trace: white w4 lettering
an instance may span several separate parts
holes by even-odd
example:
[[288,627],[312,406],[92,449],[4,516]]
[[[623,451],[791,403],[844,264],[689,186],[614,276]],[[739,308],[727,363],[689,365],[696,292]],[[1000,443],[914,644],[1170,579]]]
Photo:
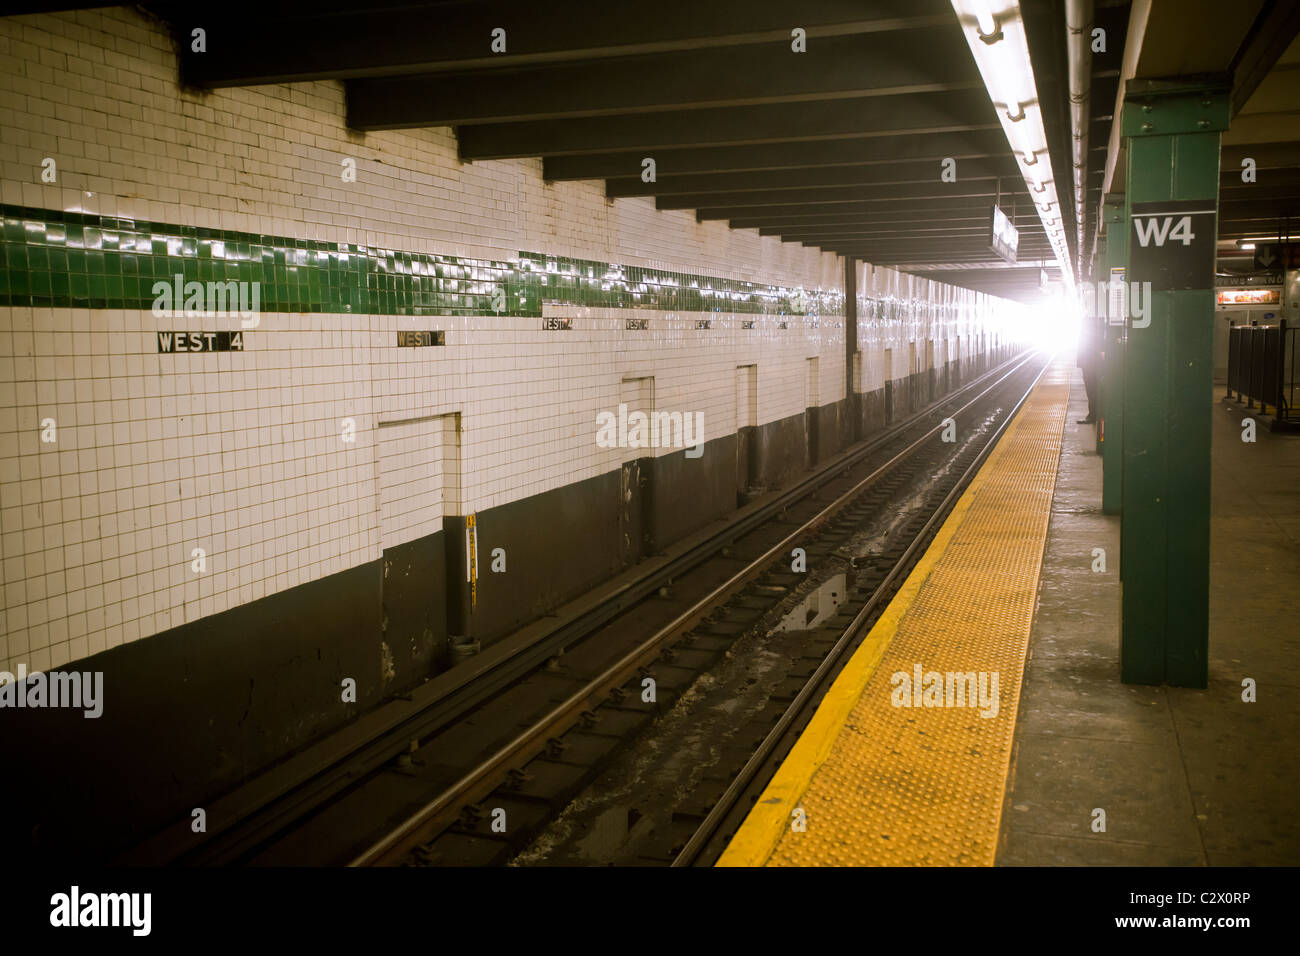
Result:
[[1146,248],[1154,237],[1156,246],[1163,246],[1169,240],[1179,240],[1187,247],[1195,237],[1191,230],[1191,216],[1182,216],[1176,221],[1171,217],[1139,219],[1135,218],[1134,223],[1139,244]]

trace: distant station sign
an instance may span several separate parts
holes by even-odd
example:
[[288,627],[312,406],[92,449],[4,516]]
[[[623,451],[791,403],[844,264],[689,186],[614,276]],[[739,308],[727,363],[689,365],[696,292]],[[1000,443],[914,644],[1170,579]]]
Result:
[[1254,251],[1254,269],[1258,272],[1266,272],[1300,268],[1300,243],[1288,244],[1271,243],[1263,244],[1256,243]]
[[1249,287],[1247,288],[1220,288],[1216,290],[1216,303],[1221,306],[1251,306],[1276,305],[1281,303],[1281,287]]
[[994,205],[992,211],[991,248],[998,256],[1011,263],[1015,263],[1018,249],[1018,231],[999,206]]
[[1216,212],[1213,199],[1133,203],[1131,213],[1130,256],[1131,281],[1150,282],[1152,291],[1164,291],[1207,288],[1213,285],[1216,238]]

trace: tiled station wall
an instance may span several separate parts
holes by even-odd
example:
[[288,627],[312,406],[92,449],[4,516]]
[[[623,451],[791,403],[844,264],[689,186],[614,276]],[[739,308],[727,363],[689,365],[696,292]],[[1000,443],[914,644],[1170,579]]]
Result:
[[[155,741],[133,802],[104,809],[127,820],[183,809],[201,787],[218,790],[449,664],[448,637],[466,633],[486,644],[737,506],[738,495],[780,485],[860,432],[883,424],[887,386],[898,418],[936,340],[936,366],[962,357],[973,371],[979,335],[993,333],[993,299],[863,264],[858,273],[859,406],[845,398],[843,260],[638,200],[606,201],[600,182],[544,184],[539,160],[460,164],[449,129],[357,134],[345,129],[342,86],[326,82],[193,93],[180,91],[170,37],[131,7],[107,9],[0,19],[0,251],[0,536],[4,551],[0,668],[103,670],[109,699],[99,722],[26,714],[32,761],[60,746],[115,752],[140,739]],[[703,414],[705,454],[598,447],[595,416],[619,405]],[[188,279],[260,282],[260,320],[246,329],[238,316],[156,318],[153,284],[180,273]],[[242,351],[160,351],[159,332],[238,332]],[[473,515],[475,583],[464,583],[468,516]],[[438,345],[398,347],[405,332],[441,332]],[[817,447],[806,449],[805,409],[818,407]],[[340,681],[357,681],[357,703],[341,702]],[[505,549],[506,573],[491,572],[494,548]],[[41,182],[45,158],[56,161],[57,182]],[[355,159],[356,182],[343,180],[343,159]],[[41,441],[44,420],[55,421],[56,441]]]

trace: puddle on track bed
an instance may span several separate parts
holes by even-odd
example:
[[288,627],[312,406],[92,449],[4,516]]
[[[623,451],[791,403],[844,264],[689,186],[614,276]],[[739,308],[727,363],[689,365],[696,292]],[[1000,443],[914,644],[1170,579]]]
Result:
[[774,632],[804,631],[820,626],[822,622],[831,617],[846,598],[847,574],[839,573],[830,578],[805,598],[773,628]]

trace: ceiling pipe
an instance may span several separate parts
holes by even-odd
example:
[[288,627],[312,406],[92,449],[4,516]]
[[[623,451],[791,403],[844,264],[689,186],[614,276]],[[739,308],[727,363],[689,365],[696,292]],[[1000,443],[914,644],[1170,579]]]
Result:
[[1086,201],[1088,136],[1090,120],[1091,55],[1090,48],[1093,25],[1093,0],[1066,0],[1066,20],[1074,195],[1077,224],[1076,261],[1077,279],[1083,281],[1085,269],[1084,256],[1086,229]]
[[1095,212],[1096,218],[1093,234],[1092,255],[1094,260],[1098,246],[1098,237],[1103,228],[1106,202],[1106,197],[1117,192],[1122,195],[1124,187],[1124,174],[1123,165],[1120,161],[1123,150],[1121,119],[1123,114],[1127,82],[1135,77],[1147,25],[1151,12],[1152,0],[1132,0],[1126,30],[1126,39],[1121,62],[1120,74],[1110,126],[1101,192]]
[[1123,180],[1123,170],[1119,160],[1123,147],[1121,118],[1123,113],[1127,82],[1135,77],[1138,62],[1142,49],[1153,0],[1133,0],[1126,32],[1126,39],[1112,120],[1102,189],[1103,203],[1105,195],[1115,192],[1115,179],[1117,175]]

